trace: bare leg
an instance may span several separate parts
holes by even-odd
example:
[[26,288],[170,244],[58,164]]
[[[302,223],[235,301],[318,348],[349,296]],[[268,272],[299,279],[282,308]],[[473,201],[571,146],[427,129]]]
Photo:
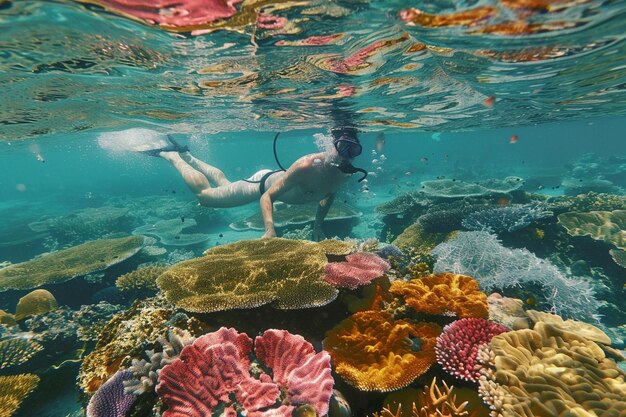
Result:
[[203,173],[195,169],[189,164],[183,160],[177,152],[161,152],[159,156],[170,162],[177,170],[181,175],[183,179],[192,192],[197,196],[200,196],[204,190],[212,188],[211,187],[207,178]]
[[221,186],[228,185],[232,182],[226,178],[225,174],[221,170],[202,161],[194,157],[189,151],[181,155],[184,160],[190,165],[194,168],[199,171],[207,177],[210,182],[216,186]]

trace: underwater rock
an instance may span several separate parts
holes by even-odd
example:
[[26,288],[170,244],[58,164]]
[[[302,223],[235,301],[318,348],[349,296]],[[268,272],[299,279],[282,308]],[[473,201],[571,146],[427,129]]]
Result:
[[347,382],[362,391],[392,391],[407,386],[415,379],[426,372],[435,362],[435,339],[441,332],[441,328],[433,323],[412,323],[406,320],[396,320],[390,313],[372,310],[359,312],[344,320],[327,332],[323,344],[324,348],[330,355],[335,366],[335,372]]
[[12,265],[0,270],[0,292],[12,289],[29,289],[38,287],[43,285],[60,283],[93,272],[103,270],[132,256],[141,248],[143,237],[137,236],[129,236],[124,238],[96,240],[66,249],[46,254],[29,261]]
[[437,361],[447,373],[465,381],[477,382],[481,374],[480,369],[476,362],[477,358],[478,350],[482,345],[489,343],[494,336],[509,331],[505,326],[480,318],[464,318],[447,325],[443,329],[442,333],[438,336],[435,349]]
[[[249,416],[262,416],[270,409],[273,416],[291,416],[296,405],[307,404],[312,405],[320,416],[326,415],[333,386],[329,354],[323,351],[316,354],[313,346],[301,337],[282,330],[268,330],[254,340],[254,352],[257,360],[266,368],[271,369],[271,376],[261,371],[252,376],[251,372],[256,366],[251,366],[252,340],[246,335],[224,327],[217,331],[200,337],[192,344],[184,348],[179,358],[161,370],[158,380],[157,392],[168,408],[163,417],[173,416],[181,414],[200,417],[212,414],[216,407],[234,408],[235,404],[244,409]],[[281,401],[281,392],[287,394]]]
[[42,289],[37,289],[20,298],[16,307],[15,319],[19,321],[25,318],[33,315],[44,314],[54,310],[59,306],[53,294],[46,290]]
[[22,403],[34,389],[38,386],[40,379],[37,375],[31,374],[19,374],[21,375],[0,376],[0,399],[2,400],[0,404],[0,415],[8,417],[12,416],[19,408]]
[[158,238],[161,244],[168,246],[188,246],[202,243],[209,239],[210,235],[202,233],[187,233],[183,231],[197,227],[196,219],[190,218],[183,221],[180,217],[174,219],[164,220],[160,220],[152,224],[144,225],[133,230],[133,234],[138,235],[146,235]]
[[[274,225],[277,231],[291,227],[303,226],[314,223],[318,203],[312,204],[295,205],[281,204],[276,205],[274,211]],[[361,217],[362,213],[347,204],[340,201],[336,201],[332,204],[324,222],[345,223],[352,225]],[[261,231],[265,230],[262,214],[259,212],[241,221],[230,224],[230,228],[237,231],[251,230],[257,230]]]
[[167,299],[175,305],[188,311],[204,313],[239,308],[250,308],[270,303],[278,309],[305,308],[327,304],[336,298],[338,290],[323,280],[323,268],[327,261],[323,248],[316,243],[277,238],[270,239],[241,241],[207,250],[203,256],[179,263],[171,267],[157,279],[157,284]]
[[346,256],[346,262],[331,262],[326,264],[324,268],[325,280],[336,287],[354,289],[359,286],[368,284],[373,280],[382,276],[390,269],[389,263],[375,254],[366,252],[358,252]]
[[585,213],[573,212],[563,213],[558,216],[558,223],[564,227],[569,235],[574,236],[589,236],[593,239],[603,241],[607,243],[615,245],[618,249],[626,249],[626,210],[616,210],[612,211],[593,211]]
[[538,321],[532,330],[528,329],[509,332],[496,336],[480,350],[478,358],[485,371],[479,382],[479,393],[492,410],[493,415],[497,414],[506,417],[550,417],[572,415],[595,415],[599,417],[607,417],[623,413],[626,409],[626,374],[618,368],[613,360],[607,358],[602,348],[594,342],[578,334],[565,330],[557,325]]

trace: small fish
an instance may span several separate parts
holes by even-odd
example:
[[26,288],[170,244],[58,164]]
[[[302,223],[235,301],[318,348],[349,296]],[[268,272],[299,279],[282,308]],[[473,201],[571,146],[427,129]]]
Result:
[[221,239],[223,237],[223,233],[221,233],[218,235]]
[[423,157],[419,159],[421,160],[419,161],[424,162],[428,162],[428,158],[427,157]]
[[181,217],[181,222],[184,223],[185,221],[185,219],[182,215]]
[[412,175],[412,171],[406,171],[404,174],[408,176],[411,175]]
[[483,101],[483,105],[486,107],[487,107],[491,108],[495,102],[495,97],[491,96],[489,97]]
[[380,153],[383,149],[385,144],[385,137],[384,133],[379,133],[376,138],[376,148]]
[[506,206],[509,205],[510,201],[508,199],[504,198],[500,198],[498,201],[498,205],[502,206]]
[[514,134],[510,137],[510,144],[514,144],[517,143],[518,139],[518,135]]
[[171,191],[173,195],[174,194],[177,192],[174,190]]
[[398,180],[398,177],[394,176],[390,178],[392,179],[390,180],[394,181]]
[[445,176],[437,176],[436,179],[445,179]]

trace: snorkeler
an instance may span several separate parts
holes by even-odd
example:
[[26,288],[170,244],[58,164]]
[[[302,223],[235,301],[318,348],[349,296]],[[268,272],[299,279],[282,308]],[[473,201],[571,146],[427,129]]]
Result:
[[313,230],[313,240],[323,239],[321,225],[329,210],[339,187],[353,174],[359,172],[364,174],[360,181],[368,174],[365,170],[352,166],[351,161],[363,151],[355,127],[339,127],[331,130],[333,146],[321,152],[306,155],[299,158],[288,168],[274,171],[265,169],[259,171],[247,179],[231,182],[221,170],[198,159],[191,154],[188,148],[180,145],[168,134],[169,147],[143,152],[153,156],[158,156],[170,162],[178,171],[187,185],[196,196],[202,206],[224,208],[244,205],[259,199],[264,222],[265,231],[263,238],[276,237],[273,218],[273,202],[280,201],[290,204],[301,204],[315,201],[319,202]]

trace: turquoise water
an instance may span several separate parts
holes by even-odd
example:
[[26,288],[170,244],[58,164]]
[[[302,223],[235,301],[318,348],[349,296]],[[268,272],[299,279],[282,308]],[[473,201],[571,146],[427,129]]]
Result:
[[[309,403],[319,416],[409,416],[411,404],[425,408],[429,401],[406,389],[420,390],[435,378],[456,387],[472,416],[502,415],[529,417],[557,416],[561,407],[600,416],[626,412],[623,359],[626,321],[624,247],[626,200],[625,2],[617,1],[436,1],[248,1],[234,4],[233,17],[192,27],[160,26],[116,12],[115,3],[0,1],[0,359],[0,398],[0,416],[171,416],[175,406],[165,389],[149,385],[141,395],[110,391],[111,402],[87,411],[94,392],[117,371],[127,370],[138,380],[143,374],[132,360],[151,359],[146,351],[168,349],[161,336],[191,341],[228,326],[253,338],[272,328],[302,335],[316,352],[328,352],[325,379],[299,397],[281,385],[281,395],[256,411],[245,405],[234,389],[209,412],[192,407],[177,415],[241,415],[304,416],[306,409],[291,409]],[[321,230],[351,248],[340,254],[311,242],[316,206],[274,206],[277,235],[285,239],[260,240],[264,230],[258,202],[228,209],[201,207],[177,171],[166,160],[136,152],[138,146],[159,147],[169,133],[196,157],[221,169],[230,181],[245,179],[261,169],[278,169],[277,160],[286,168],[303,155],[320,151],[318,143],[339,125],[355,125],[364,151],[351,162],[369,173],[365,182],[355,174],[341,187]],[[450,273],[472,277],[482,298],[497,292],[510,299],[505,307],[490,297],[488,319],[506,326],[506,333],[483,341],[493,354],[513,362],[478,362],[485,378],[466,379],[442,358],[459,357],[468,370],[477,358],[465,356],[462,341],[434,349],[434,339],[407,327],[435,324],[438,334],[462,317],[483,320],[487,313],[459,313],[458,306],[471,304],[451,290],[426,289],[431,298],[421,308],[392,290],[408,283],[446,282]],[[387,265],[355,288],[334,282],[332,268],[351,268],[342,279],[362,279],[377,270],[356,255]],[[42,288],[52,294],[37,310],[20,317],[20,298]],[[259,352],[249,354],[253,380],[262,371],[277,379],[279,365],[266,363]],[[389,355],[404,355],[398,366],[367,374],[363,369]],[[537,379],[518,389],[505,377],[507,365]],[[14,391],[10,377],[27,374],[40,378],[28,389]],[[143,236],[131,251],[113,253],[115,243],[130,236]],[[120,276],[161,267],[126,289]],[[259,270],[268,271],[272,287],[262,289],[249,281]],[[359,320],[362,333],[338,343],[342,331]],[[324,379],[313,370],[303,370],[288,383]],[[293,297],[282,301],[276,288],[295,279]],[[177,299],[178,285],[197,294],[201,302]],[[591,383],[599,401],[590,403],[578,389]],[[415,375],[411,359],[426,354],[428,365]],[[558,323],[531,311],[551,312],[577,323]],[[263,15],[287,23],[280,29],[263,28]],[[85,243],[88,249],[70,260],[54,260]],[[276,357],[292,359],[305,356],[283,347]],[[112,409],[128,400],[135,405],[117,414]],[[525,337],[533,331],[536,344],[510,341]],[[504,397],[504,409],[493,402],[493,391]],[[211,382],[193,396],[204,401]],[[467,191],[477,184],[494,188],[474,193]],[[554,404],[541,396],[554,386]],[[160,20],[186,17],[161,11]],[[569,375],[560,386],[549,374]],[[351,411],[340,412],[332,405],[343,401]],[[436,313],[426,307],[437,304],[436,292],[443,305]],[[573,346],[579,343],[586,361],[580,361]],[[337,391],[329,404],[329,377]],[[30,281],[57,268],[41,282]],[[383,332],[401,323],[405,330]],[[450,186],[438,195],[431,187]],[[534,357],[536,368],[521,359]],[[183,387],[190,370],[177,381]],[[313,301],[310,294],[328,294]]]

